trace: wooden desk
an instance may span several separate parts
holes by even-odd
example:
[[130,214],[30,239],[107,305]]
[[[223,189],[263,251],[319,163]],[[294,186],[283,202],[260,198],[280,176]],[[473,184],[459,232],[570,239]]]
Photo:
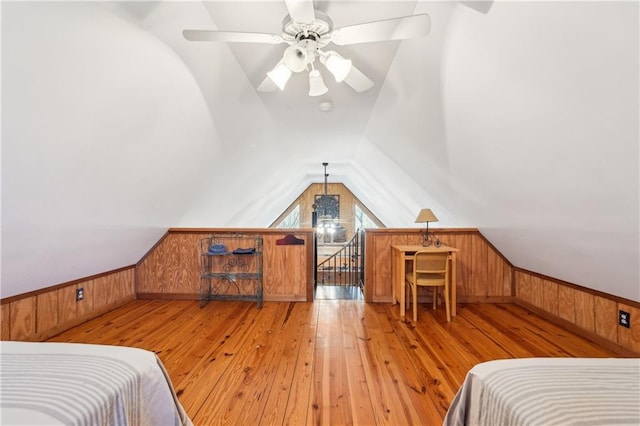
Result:
[[412,262],[416,251],[425,249],[437,253],[445,252],[449,253],[450,279],[449,285],[450,289],[451,315],[456,317],[456,255],[459,249],[443,245],[439,247],[430,246],[426,247],[419,245],[392,245],[392,295],[393,293],[392,303],[400,302],[400,313],[403,318],[405,316],[406,296],[405,274],[406,270],[405,266],[407,260]]

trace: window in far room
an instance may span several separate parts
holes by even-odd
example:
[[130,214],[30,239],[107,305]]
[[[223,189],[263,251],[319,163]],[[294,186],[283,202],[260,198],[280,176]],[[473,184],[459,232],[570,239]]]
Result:
[[276,228],[282,228],[287,229],[300,228],[300,204],[297,204],[289,213],[288,215],[283,218],[281,222],[276,225]]
[[355,229],[375,228],[379,228],[376,222],[375,222],[367,215],[365,211],[362,210],[358,204],[355,204],[354,207],[355,225]]

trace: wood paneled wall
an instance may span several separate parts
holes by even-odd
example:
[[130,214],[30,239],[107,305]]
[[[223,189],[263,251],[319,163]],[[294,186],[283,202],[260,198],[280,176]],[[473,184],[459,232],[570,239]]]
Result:
[[[175,228],[169,230],[165,237],[139,262],[136,268],[136,291],[139,298],[182,298],[195,299],[199,298],[200,280],[200,241],[212,233],[218,232],[227,233],[232,232],[263,235],[263,288],[265,301],[300,301],[313,300],[313,232],[310,228],[305,230],[267,229],[224,229],[202,228],[195,229]],[[276,241],[290,234],[304,240],[304,245],[276,245]]]
[[[640,354],[640,303],[630,301],[548,277],[532,272],[515,268],[515,302],[556,322],[572,330],[604,343],[609,343]],[[619,309],[631,313],[632,324],[629,329],[618,325],[618,313]]]
[[[508,302],[512,300],[513,267],[478,231],[478,229],[436,229],[431,231],[443,244],[460,249],[457,255],[457,296],[459,302]],[[391,245],[420,244],[420,238],[424,231],[420,229],[367,229],[365,235],[365,300],[372,302],[391,302],[392,297],[391,278]]]
[[[36,341],[45,339],[124,304],[135,299],[134,282],[134,265],[124,268],[43,289],[9,298],[3,299],[0,306],[2,323],[1,330],[2,340],[27,340]],[[76,302],[76,291],[79,287],[84,289],[84,299]]]
[[[136,298],[180,298],[197,299],[199,294],[200,255],[199,248],[200,240],[213,232],[240,232],[264,235],[263,267],[264,299],[268,301],[300,301],[313,299],[313,233],[311,229],[295,230],[267,229],[176,229],[169,231],[137,265],[124,268],[4,299],[0,305],[0,332],[2,340],[42,340],[124,304]],[[620,298],[514,267],[475,229],[436,229],[432,232],[445,244],[459,249],[457,267],[457,291],[459,303],[472,302],[515,302],[593,340],[640,354],[640,303]],[[369,302],[391,302],[391,244],[419,244],[423,229],[374,229],[365,232],[365,300]],[[291,233],[306,242],[303,246],[277,246],[275,241]],[[631,329],[618,326],[618,310],[631,312]],[[85,299],[76,303],[76,289],[84,287]]]

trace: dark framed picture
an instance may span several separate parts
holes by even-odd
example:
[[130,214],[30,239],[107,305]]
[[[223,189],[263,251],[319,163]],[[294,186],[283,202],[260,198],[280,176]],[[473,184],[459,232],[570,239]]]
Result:
[[324,194],[320,195],[316,194],[314,199],[316,207],[316,210],[319,216],[329,216],[334,219],[339,218],[340,208],[340,196],[333,194]]

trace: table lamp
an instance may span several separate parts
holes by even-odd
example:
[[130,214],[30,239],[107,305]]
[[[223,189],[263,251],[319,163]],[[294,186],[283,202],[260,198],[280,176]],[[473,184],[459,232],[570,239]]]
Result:
[[426,231],[422,238],[422,245],[426,247],[434,243],[436,247],[439,247],[441,244],[439,240],[432,241],[432,239],[429,233],[429,222],[437,222],[438,220],[434,213],[429,209],[422,209],[419,213],[414,223],[426,223]]

